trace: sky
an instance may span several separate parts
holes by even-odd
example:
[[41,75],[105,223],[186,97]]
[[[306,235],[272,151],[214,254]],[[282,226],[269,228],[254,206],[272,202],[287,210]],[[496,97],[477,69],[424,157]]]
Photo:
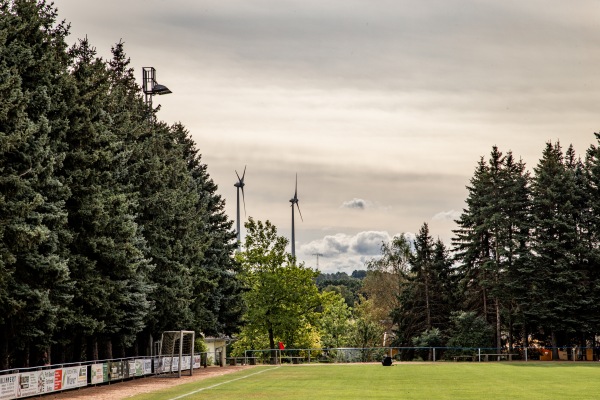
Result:
[[61,18],[71,23],[70,45],[86,35],[101,57],[110,59],[110,48],[121,39],[141,84],[142,67],[156,67],[156,80],[174,93],[154,98],[154,105],[161,104],[158,118],[170,124],[180,122],[188,128],[226,205],[227,214],[236,221],[236,174],[245,172],[245,218],[272,221],[280,235],[291,238],[291,205],[297,173],[299,206],[303,219],[296,214],[296,256],[306,265],[330,273],[366,269],[365,263],[379,254],[383,242],[400,233],[412,236],[427,222],[431,235],[450,245],[455,221],[465,206],[468,183],[481,156],[487,158],[494,144],[503,152],[511,151],[533,170],[547,141],[559,141],[565,149],[570,143],[582,157],[599,130],[600,80],[600,31],[597,26],[600,2],[589,0],[501,0],[290,0],[53,0]]

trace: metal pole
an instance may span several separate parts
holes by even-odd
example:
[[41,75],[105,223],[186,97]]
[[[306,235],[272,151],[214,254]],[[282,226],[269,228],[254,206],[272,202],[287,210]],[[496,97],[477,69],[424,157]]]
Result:
[[182,362],[183,356],[183,331],[180,331],[180,335],[179,352],[179,359],[178,374],[178,378],[181,378],[181,372],[183,364]]

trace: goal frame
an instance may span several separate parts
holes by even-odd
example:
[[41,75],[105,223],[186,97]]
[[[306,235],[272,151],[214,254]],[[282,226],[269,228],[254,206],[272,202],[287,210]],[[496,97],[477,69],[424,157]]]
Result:
[[[189,355],[190,359],[189,374],[191,377],[193,374],[193,362],[195,338],[195,331],[182,330],[178,331],[164,331],[161,336],[161,339],[157,356],[159,360],[170,357],[169,370],[167,371],[161,371],[161,373],[176,374],[179,379],[182,375],[184,355],[185,356]],[[192,339],[189,342],[190,346],[189,353],[184,353],[184,345],[186,342],[186,338]],[[173,371],[173,359],[178,358],[177,371]],[[166,337],[172,338],[174,340],[165,342]]]

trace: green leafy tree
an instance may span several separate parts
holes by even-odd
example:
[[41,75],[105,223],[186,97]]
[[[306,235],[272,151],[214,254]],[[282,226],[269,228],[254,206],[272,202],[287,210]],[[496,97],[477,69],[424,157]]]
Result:
[[394,314],[400,307],[399,298],[407,288],[407,275],[411,250],[409,240],[403,235],[394,237],[389,243],[383,243],[381,249],[381,256],[367,261],[367,275],[363,281],[363,291],[373,307],[368,307],[372,314],[371,319],[383,324],[385,330],[389,333],[400,323],[401,316]]
[[372,348],[381,347],[383,343],[386,332],[385,327],[377,317],[376,313],[373,313],[373,300],[361,299],[362,301],[356,307],[354,311],[355,314],[350,331],[348,341],[349,347],[361,348],[361,357],[362,361],[370,361],[377,356],[377,352],[372,350]]
[[416,347],[420,347],[417,351],[421,359],[432,360],[432,347],[441,347],[445,344],[445,339],[443,334],[439,328],[433,328],[427,330],[423,332],[418,336],[412,338],[412,344]]
[[321,343],[324,348],[335,348],[348,346],[349,338],[352,325],[352,311],[347,305],[343,297],[334,292],[324,292],[322,297],[323,309],[320,315],[318,324],[321,332]]
[[262,222],[250,218],[245,224],[247,233],[244,243],[244,250],[237,255],[243,269],[243,278],[249,290],[244,294],[248,309],[245,318],[246,325],[241,334],[245,336],[256,335],[268,337],[269,349],[276,349],[276,340],[281,340],[288,347],[295,347],[303,330],[317,321],[317,309],[321,304],[321,299],[314,281],[319,272],[295,263],[293,257],[285,251],[288,242],[286,238],[277,235],[276,227],[268,221]]

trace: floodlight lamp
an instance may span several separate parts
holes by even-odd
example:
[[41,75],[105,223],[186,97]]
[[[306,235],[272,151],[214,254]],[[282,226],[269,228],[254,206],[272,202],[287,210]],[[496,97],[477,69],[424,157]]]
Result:
[[165,86],[157,83],[156,82],[153,86],[152,90],[152,94],[163,95],[172,93],[172,91]]

